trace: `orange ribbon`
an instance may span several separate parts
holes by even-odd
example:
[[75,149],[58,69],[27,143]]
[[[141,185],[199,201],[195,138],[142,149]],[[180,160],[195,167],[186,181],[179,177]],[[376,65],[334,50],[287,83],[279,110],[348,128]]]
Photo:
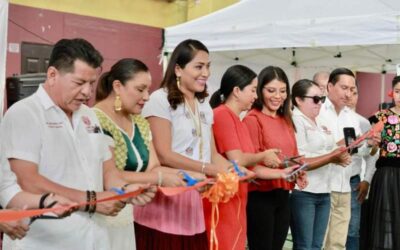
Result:
[[97,200],[98,201],[86,202],[79,203],[76,205],[66,206],[41,209],[23,210],[18,211],[12,210],[0,210],[0,222],[12,221],[19,220],[24,218],[38,216],[47,213],[55,212],[63,210],[68,210],[73,208],[77,208],[82,206],[91,205],[98,203],[115,200],[121,200],[135,197],[142,193],[145,189],[142,188],[135,191],[126,193],[125,194],[113,196]]
[[[215,245],[215,249],[218,250],[218,240],[216,232],[216,228],[218,224],[219,218],[219,212],[218,205],[220,202],[227,203],[231,198],[237,194],[239,186],[239,180],[245,180],[252,177],[247,177],[241,178],[235,173],[229,172],[231,173],[226,173],[218,174],[216,179],[216,183],[209,189],[202,194],[202,197],[208,199],[212,205],[211,218],[210,244],[210,250],[213,250]],[[235,246],[238,240],[236,238]],[[239,215],[240,209],[240,205],[238,213]],[[240,233],[242,229],[238,232]]]
[[311,162],[307,162],[309,165],[317,162],[325,160],[326,158],[339,155],[348,150],[354,147],[355,147],[363,141],[367,139],[368,137],[372,136],[376,133],[380,133],[383,129],[384,127],[384,123],[381,121],[379,121],[379,122],[373,125],[371,129],[359,137],[355,140],[349,145],[336,153],[332,155],[328,155],[317,160]]
[[172,196],[191,190],[195,190],[201,188],[206,185],[211,183],[214,180],[212,179],[206,179],[205,181],[199,182],[193,186],[187,187],[189,186],[183,187],[158,187],[158,190],[162,192],[165,196]]
[[384,127],[384,123],[381,121],[379,121],[379,122],[373,125],[371,129],[362,135],[354,141],[347,147],[341,152],[343,152],[356,146],[360,143],[365,140],[369,137],[374,135],[376,133],[381,133]]
[[[50,213],[65,210],[74,209],[79,207],[83,207],[87,205],[92,205],[103,202],[117,200],[124,200],[129,198],[133,198],[137,196],[146,190],[144,188],[140,188],[140,189],[120,195],[110,196],[96,201],[88,202],[82,202],[75,205],[59,207],[48,208],[42,209],[20,210],[19,211],[13,210],[0,210],[0,222],[14,221],[30,217],[38,216],[46,213]],[[200,182],[193,186],[189,187],[158,187],[158,190],[167,196],[173,196],[187,191],[192,190],[198,189],[206,185],[211,183],[214,179],[207,179],[201,182]],[[244,177],[246,178],[241,178],[242,181],[250,177]]]
[[[96,201],[86,202],[82,202],[75,205],[58,207],[48,208],[42,209],[20,210],[19,211],[13,210],[0,210],[0,222],[12,221],[19,220],[25,218],[37,216],[44,214],[49,213],[65,210],[74,209],[79,207],[83,207],[87,205],[92,205],[103,202],[117,200],[124,200],[129,198],[133,198],[137,196],[142,193],[146,189],[140,188],[140,189],[120,195],[110,196]],[[188,187],[158,187],[158,190],[162,192],[164,195],[171,196],[175,195],[191,190],[197,189],[202,187],[208,184],[212,179],[208,179],[198,183],[194,186]]]

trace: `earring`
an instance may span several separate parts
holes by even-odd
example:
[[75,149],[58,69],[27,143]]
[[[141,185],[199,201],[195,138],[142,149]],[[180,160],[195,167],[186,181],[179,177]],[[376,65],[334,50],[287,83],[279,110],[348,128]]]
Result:
[[114,103],[114,110],[117,112],[122,110],[122,103],[119,95],[116,95]]
[[284,106],[282,106],[284,105],[280,106],[278,112],[282,114],[284,113]]
[[180,77],[176,77],[176,81],[178,89],[180,89]]

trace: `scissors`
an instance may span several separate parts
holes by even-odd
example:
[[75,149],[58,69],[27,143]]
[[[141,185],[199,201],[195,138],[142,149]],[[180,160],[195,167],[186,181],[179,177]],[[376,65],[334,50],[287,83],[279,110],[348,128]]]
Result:
[[[30,226],[35,220],[40,219],[62,219],[62,217],[55,216],[51,215],[38,215],[40,216],[35,216],[30,219],[29,224]],[[56,201],[53,202],[47,206],[43,207],[44,208],[51,208],[58,202]]]
[[304,157],[304,155],[299,155],[297,156],[289,157],[285,156],[283,160],[283,163],[285,168],[289,167],[289,163],[293,163],[298,165],[302,165],[303,163],[299,161],[298,160],[298,159]]
[[292,181],[295,175],[299,172],[303,170],[306,170],[308,168],[308,164],[307,163],[303,163],[305,164],[300,165],[300,167],[295,170],[286,177],[286,180],[291,181]]
[[[240,177],[242,177],[246,175],[245,172],[241,171],[236,161],[233,160],[229,161],[233,164],[234,170],[238,175]],[[251,179],[248,181],[256,185],[260,185],[261,184],[253,179]]]
[[182,174],[183,178],[183,179],[187,184],[187,186],[192,186],[196,185],[199,181],[197,179],[193,178],[186,172],[182,170],[180,170],[179,173]]

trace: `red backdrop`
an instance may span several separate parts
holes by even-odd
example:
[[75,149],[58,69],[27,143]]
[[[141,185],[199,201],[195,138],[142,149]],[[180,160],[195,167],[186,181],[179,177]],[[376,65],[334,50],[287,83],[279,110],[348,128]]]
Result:
[[[381,101],[381,91],[382,74],[378,73],[357,72],[356,77],[359,87],[359,98],[357,108],[357,112],[367,118],[376,112]],[[393,74],[384,74],[384,88],[383,92],[384,98],[384,102],[391,102],[391,98],[389,98],[387,94],[391,89],[391,82],[395,75]]]
[[[9,9],[8,36],[8,44],[13,43],[21,44],[22,42],[26,42],[48,44],[53,44],[62,38],[72,38],[81,37],[91,42],[102,54],[104,58],[103,71],[108,70],[117,60],[127,57],[132,57],[141,60],[149,67],[153,80],[152,90],[159,87],[162,77],[162,67],[159,63],[159,56],[161,52],[162,42],[162,30],[158,28],[107,20],[103,19],[53,11],[10,4]],[[6,75],[21,74],[21,54],[7,51]]]

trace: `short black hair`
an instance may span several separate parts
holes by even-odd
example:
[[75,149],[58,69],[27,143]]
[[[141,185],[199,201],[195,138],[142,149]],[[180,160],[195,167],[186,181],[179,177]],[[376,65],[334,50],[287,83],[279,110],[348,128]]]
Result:
[[94,68],[100,67],[103,61],[103,58],[99,51],[96,50],[89,42],[84,39],[80,38],[73,39],[62,39],[57,42],[54,47],[51,54],[49,61],[49,67],[52,66],[61,71],[68,72],[73,71],[74,62],[79,59]]
[[340,75],[347,75],[352,77],[355,78],[355,77],[354,73],[350,70],[346,68],[338,68],[334,70],[330,73],[329,79],[329,83],[335,85],[339,80]]

